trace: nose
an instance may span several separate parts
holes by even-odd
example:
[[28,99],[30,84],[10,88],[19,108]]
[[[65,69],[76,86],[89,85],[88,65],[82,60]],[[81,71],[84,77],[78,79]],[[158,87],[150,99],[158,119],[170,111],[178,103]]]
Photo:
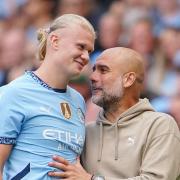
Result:
[[89,79],[90,77],[91,82],[96,82],[98,77],[96,72],[94,71],[93,71],[90,76]]
[[83,52],[81,56],[81,57],[84,61],[85,65],[86,64],[88,63],[90,58],[89,57],[89,52],[86,50],[84,51]]

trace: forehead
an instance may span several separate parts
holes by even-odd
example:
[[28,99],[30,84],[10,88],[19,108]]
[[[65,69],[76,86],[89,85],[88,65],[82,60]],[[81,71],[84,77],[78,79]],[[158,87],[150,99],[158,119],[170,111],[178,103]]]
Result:
[[115,61],[115,58],[113,54],[102,53],[98,58],[95,64],[95,67],[106,67],[110,69],[115,69],[113,68],[117,67],[118,63],[116,62],[115,64],[116,59]]
[[93,38],[94,40],[95,38],[95,37],[93,33],[86,25],[82,24],[75,24],[71,23],[73,24],[67,25],[67,27],[61,28],[56,30],[59,31],[60,34],[69,34],[69,35],[71,34],[70,38],[72,36],[80,37],[79,38],[82,36],[82,37],[86,37],[88,36]]
[[61,38],[64,39],[68,39],[70,41],[82,43],[88,46],[89,46],[90,49],[94,49],[94,45],[95,37],[93,33],[94,32],[91,32],[88,28],[84,28],[84,27],[80,25],[73,24],[69,26],[61,29],[56,30],[58,31]]
[[116,75],[116,73],[120,73],[120,74],[125,72],[126,70],[127,72],[128,64],[126,62],[126,58],[118,51],[116,50],[118,49],[108,49],[110,50],[105,50],[98,58],[95,65],[94,69],[97,69],[102,67],[107,69],[108,70],[115,73]]

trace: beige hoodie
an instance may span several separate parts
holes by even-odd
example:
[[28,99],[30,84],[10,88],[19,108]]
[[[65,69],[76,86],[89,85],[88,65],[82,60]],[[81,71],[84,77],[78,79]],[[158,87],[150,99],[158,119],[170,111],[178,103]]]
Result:
[[86,141],[84,151],[82,155],[82,161],[83,165],[88,172],[92,174],[104,175],[106,180],[175,180],[180,172],[180,135],[179,130],[175,121],[172,117],[166,114],[157,112],[154,110],[147,99],[143,99],[126,111],[120,115],[119,119],[116,123],[112,123],[105,119],[101,111],[96,123],[89,124],[87,127]]

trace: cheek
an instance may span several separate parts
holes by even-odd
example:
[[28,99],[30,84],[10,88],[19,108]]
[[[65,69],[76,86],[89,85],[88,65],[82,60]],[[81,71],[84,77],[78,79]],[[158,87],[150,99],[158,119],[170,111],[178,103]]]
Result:
[[82,52],[78,49],[76,47],[72,47],[70,50],[69,52],[68,50],[68,55],[72,58],[70,59],[75,59],[81,56]]
[[107,94],[111,94],[114,88],[114,85],[111,83],[104,83],[102,87],[103,87],[103,93]]
[[114,85],[117,80],[116,80],[112,78],[107,77],[105,78],[102,77],[100,80],[102,84],[102,86],[107,88],[110,89],[113,85],[114,87]]
[[121,92],[123,88],[123,85],[121,77],[120,79],[112,80],[111,79],[111,84],[108,84],[110,85],[106,87],[108,87],[108,91],[119,92]]

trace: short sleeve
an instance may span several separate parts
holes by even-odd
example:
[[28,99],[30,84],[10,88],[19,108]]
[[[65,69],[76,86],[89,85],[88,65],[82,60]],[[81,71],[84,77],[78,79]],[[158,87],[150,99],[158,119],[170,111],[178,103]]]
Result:
[[5,86],[0,88],[0,144],[15,144],[17,136],[21,130],[22,125],[24,118],[23,108],[22,107],[20,97],[18,91],[18,89],[13,87],[14,86],[9,87],[8,85]]

